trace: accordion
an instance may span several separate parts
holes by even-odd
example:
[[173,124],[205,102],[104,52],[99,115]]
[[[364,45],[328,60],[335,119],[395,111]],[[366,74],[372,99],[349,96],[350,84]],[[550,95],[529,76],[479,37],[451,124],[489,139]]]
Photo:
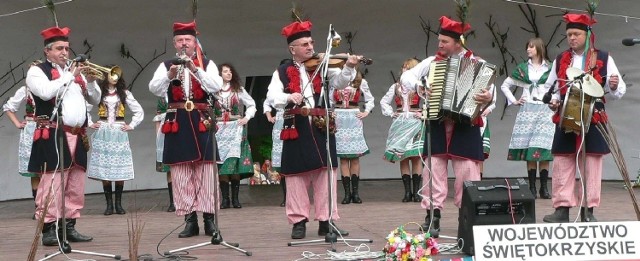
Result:
[[438,119],[445,116],[453,119],[458,122],[471,124],[479,114],[481,105],[473,99],[474,95],[480,93],[494,83],[496,76],[496,66],[489,63],[465,57],[451,57],[447,59],[431,63],[429,73],[427,80],[430,86],[431,94],[428,98],[427,113],[426,118],[430,120]]

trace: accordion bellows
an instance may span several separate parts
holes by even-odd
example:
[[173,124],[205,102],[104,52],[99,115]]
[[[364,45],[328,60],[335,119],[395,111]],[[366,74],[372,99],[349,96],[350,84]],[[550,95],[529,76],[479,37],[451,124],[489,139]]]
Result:
[[489,87],[495,81],[496,75],[496,66],[492,64],[472,58],[462,57],[451,57],[445,60],[432,62],[430,66],[428,78],[431,94],[428,99],[427,119],[432,120],[438,119],[447,116],[459,122],[471,124],[480,112],[481,106],[473,99],[474,95]]

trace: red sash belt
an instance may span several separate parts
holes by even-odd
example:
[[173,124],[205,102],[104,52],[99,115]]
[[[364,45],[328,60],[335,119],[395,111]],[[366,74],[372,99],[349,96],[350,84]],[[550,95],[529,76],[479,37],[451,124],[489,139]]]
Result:
[[296,114],[304,116],[322,116],[326,115],[326,109],[322,108],[313,108],[304,107],[300,108],[294,108],[286,110],[285,110],[284,114],[287,115],[294,115]]
[[188,108],[189,107],[185,104],[189,104],[186,102],[175,102],[173,103],[169,103],[168,106],[169,109],[188,109],[192,110],[195,109],[200,110],[204,110],[208,109],[208,104],[206,103],[190,103],[194,107]]

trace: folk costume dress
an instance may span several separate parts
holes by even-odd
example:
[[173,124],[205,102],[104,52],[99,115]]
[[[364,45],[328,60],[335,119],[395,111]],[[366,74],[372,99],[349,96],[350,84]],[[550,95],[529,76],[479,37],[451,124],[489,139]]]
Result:
[[130,180],[134,178],[133,158],[127,132],[120,129],[125,125],[124,119],[125,115],[125,108],[129,109],[133,114],[132,120],[128,125],[133,129],[141,123],[144,117],[144,113],[142,108],[130,91],[126,90],[126,104],[122,104],[114,88],[106,95],[98,106],[98,114],[100,125],[99,129],[94,132],[92,136],[92,145],[87,172],[87,176],[93,179],[107,181],[119,181]]
[[[289,62],[279,66],[272,76],[272,80],[269,86],[268,96],[277,108],[284,108],[284,125],[282,133],[283,145],[281,172],[286,178],[286,212],[289,223],[294,224],[309,219],[311,206],[308,194],[308,187],[313,186],[315,213],[315,220],[325,221],[329,219],[328,199],[327,160],[327,150],[330,151],[332,165],[328,167],[336,168],[338,162],[336,156],[335,137],[332,133],[328,138],[324,129],[325,124],[314,124],[314,118],[325,114],[323,110],[328,106],[322,106],[320,96],[322,87],[319,74],[312,78],[313,71],[307,71],[304,65],[296,62]],[[341,69],[337,68],[330,68],[328,72],[329,88],[345,88],[355,77],[356,73],[355,69],[346,66]],[[300,106],[295,106],[287,101],[290,93],[300,93],[304,98],[304,104]],[[336,182],[333,182],[332,194],[333,204],[333,220],[339,219],[336,202]],[[336,171],[333,171],[332,180],[336,180]],[[326,141],[329,137],[329,148],[326,148]]]
[[[165,119],[160,129],[165,135],[163,157],[162,162],[170,166],[176,211],[176,215],[183,216],[196,211],[213,214],[218,207],[218,195],[214,195],[214,186],[218,186],[217,178],[216,155],[216,140],[211,128],[215,128],[212,118],[208,111],[207,94],[219,91],[222,86],[222,80],[214,62],[203,58],[203,66],[194,72],[189,72],[189,68],[184,68],[184,73],[180,77],[183,86],[173,86],[167,75],[168,70],[171,66],[171,59],[159,65],[149,85],[149,90],[158,97],[168,97],[168,107]],[[190,100],[193,104],[192,108],[187,105]],[[198,67],[198,59],[194,58],[193,60]]]
[[[419,118],[415,117],[416,113],[422,111],[420,105],[421,99],[414,90],[404,93],[399,83],[392,85],[381,99],[380,104],[383,115],[394,118],[388,132],[384,155],[384,159],[390,162],[394,163],[405,159],[422,155],[424,143],[425,126]],[[394,117],[394,112],[398,112],[397,117]],[[392,104],[395,104],[396,110],[393,109]]]
[[359,87],[354,87],[352,83],[344,89],[332,90],[331,100],[333,104],[336,117],[335,121],[336,125],[336,149],[338,158],[358,158],[369,153],[369,148],[366,143],[363,128],[363,124],[362,119],[357,118],[357,114],[360,112],[359,103],[361,98],[364,97],[365,106],[364,111],[370,113],[375,105],[374,98],[370,91],[367,81],[363,78]]
[[[250,177],[253,173],[253,161],[251,155],[251,151],[247,137],[247,125],[242,126],[238,124],[237,120],[244,118],[248,120],[252,119],[257,111],[255,102],[242,86],[239,92],[233,91],[228,83],[220,91],[214,94],[216,99],[215,112],[217,127],[216,137],[218,145],[219,155],[219,175],[225,175],[240,174],[242,178]],[[242,109],[246,106],[246,110]]]
[[[566,79],[566,70],[571,67],[578,68],[584,71],[584,61],[591,68],[596,67],[592,74],[594,79],[604,88],[604,93],[609,94],[595,102],[594,110],[589,129],[584,138],[584,144],[586,151],[586,170],[581,170],[587,181],[587,208],[599,207],[600,201],[603,156],[610,153],[609,149],[602,134],[595,125],[599,122],[604,124],[607,120],[605,105],[606,98],[619,99],[626,93],[626,85],[612,57],[605,51],[594,49],[590,55],[586,58],[587,50],[581,54],[576,53],[571,50],[566,50],[556,57],[545,85],[550,88],[557,79],[556,90],[565,83],[562,79]],[[580,144],[581,137],[573,132],[566,132],[561,128],[557,127],[553,139],[552,151],[554,158],[553,166],[552,199],[554,208],[563,207],[573,207],[578,205],[580,194],[575,194],[576,155]],[[619,81],[617,89],[613,91],[609,86],[609,79],[611,75],[619,75]],[[556,99],[562,102],[568,89],[564,88],[555,94],[552,99]],[[560,120],[560,109],[553,116],[553,121],[556,125]],[[581,169],[582,163],[579,163]]]
[[25,177],[38,177],[38,174],[34,173],[28,171],[29,158],[30,158],[33,141],[33,137],[36,126],[36,122],[34,121],[35,105],[32,94],[27,86],[23,86],[17,90],[15,94],[7,100],[7,101],[3,106],[3,111],[17,112],[22,103],[25,102],[25,113],[24,117],[26,124],[24,128],[20,130],[20,133],[18,149],[18,173]]
[[[482,134],[480,130],[481,121],[479,117],[474,121],[474,125],[457,122],[447,117],[442,119],[430,121],[431,131],[431,141],[433,184],[433,203],[426,198],[422,200],[422,207],[430,210],[430,205],[434,203],[434,208],[441,210],[444,206],[444,202],[447,197],[448,160],[452,161],[453,170],[456,177],[454,186],[455,190],[454,204],[460,208],[462,200],[462,185],[465,180],[480,180],[480,164],[485,158],[483,149]],[[421,85],[421,79],[429,74],[429,65],[441,56],[430,56],[411,69],[403,73],[400,79],[402,84],[403,92],[415,91],[417,86]],[[463,51],[458,56],[467,56],[472,59],[478,59],[471,52]],[[423,170],[424,182],[428,181],[429,171],[427,167]],[[424,193],[429,196],[429,187],[427,186]],[[493,92],[493,85],[489,92]],[[428,154],[424,151],[423,156]]]
[[521,107],[516,117],[508,152],[507,159],[514,161],[550,161],[554,159],[551,153],[551,148],[555,131],[555,125],[551,120],[553,113],[542,101],[544,94],[549,90],[545,85],[551,68],[547,61],[544,61],[538,69],[535,69],[530,59],[529,61],[518,65],[511,75],[503,83],[501,87],[502,91],[507,99],[508,104],[514,104],[517,100],[511,92],[511,87],[518,87],[523,88],[522,96],[526,101]]
[[284,112],[282,108],[276,108],[272,100],[267,97],[263,103],[263,113],[271,112],[274,108],[276,110],[275,121],[272,130],[272,142],[271,161],[272,167],[274,170],[279,172],[281,167],[282,147],[283,141],[279,138],[283,127],[283,112]]

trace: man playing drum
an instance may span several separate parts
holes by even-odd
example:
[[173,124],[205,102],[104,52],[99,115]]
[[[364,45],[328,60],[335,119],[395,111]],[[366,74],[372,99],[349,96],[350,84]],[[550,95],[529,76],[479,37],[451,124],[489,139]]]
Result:
[[[591,26],[597,22],[587,14],[566,14],[564,18],[566,22],[566,32],[569,49],[558,55],[554,61],[545,86],[556,90],[549,105],[552,110],[557,110],[552,120],[561,127],[556,129],[552,149],[554,158],[553,167],[552,199],[555,212],[544,217],[544,222],[552,223],[569,222],[569,208],[577,206],[582,192],[576,196],[574,192],[577,154],[583,146],[586,151],[586,158],[579,158],[580,171],[586,179],[586,195],[585,204],[581,210],[582,221],[595,223],[596,219],[593,215],[593,208],[599,206],[600,202],[601,183],[603,156],[610,152],[603,136],[594,125],[598,123],[604,123],[607,119],[604,109],[605,99],[590,98],[596,99],[594,106],[593,116],[583,121],[590,121],[590,126],[583,136],[562,126],[561,111],[563,101],[571,83],[567,84],[568,75],[572,75],[571,71],[576,68],[586,72],[591,80],[595,80],[604,90],[597,90],[608,94],[612,99],[619,99],[626,93],[626,86],[624,82],[618,75],[620,74],[612,58],[607,52],[593,48],[594,40]],[[584,88],[585,98],[590,93]],[[577,119],[582,118],[578,112]],[[584,106],[589,111],[588,104]],[[584,160],[585,169],[582,169]]]

